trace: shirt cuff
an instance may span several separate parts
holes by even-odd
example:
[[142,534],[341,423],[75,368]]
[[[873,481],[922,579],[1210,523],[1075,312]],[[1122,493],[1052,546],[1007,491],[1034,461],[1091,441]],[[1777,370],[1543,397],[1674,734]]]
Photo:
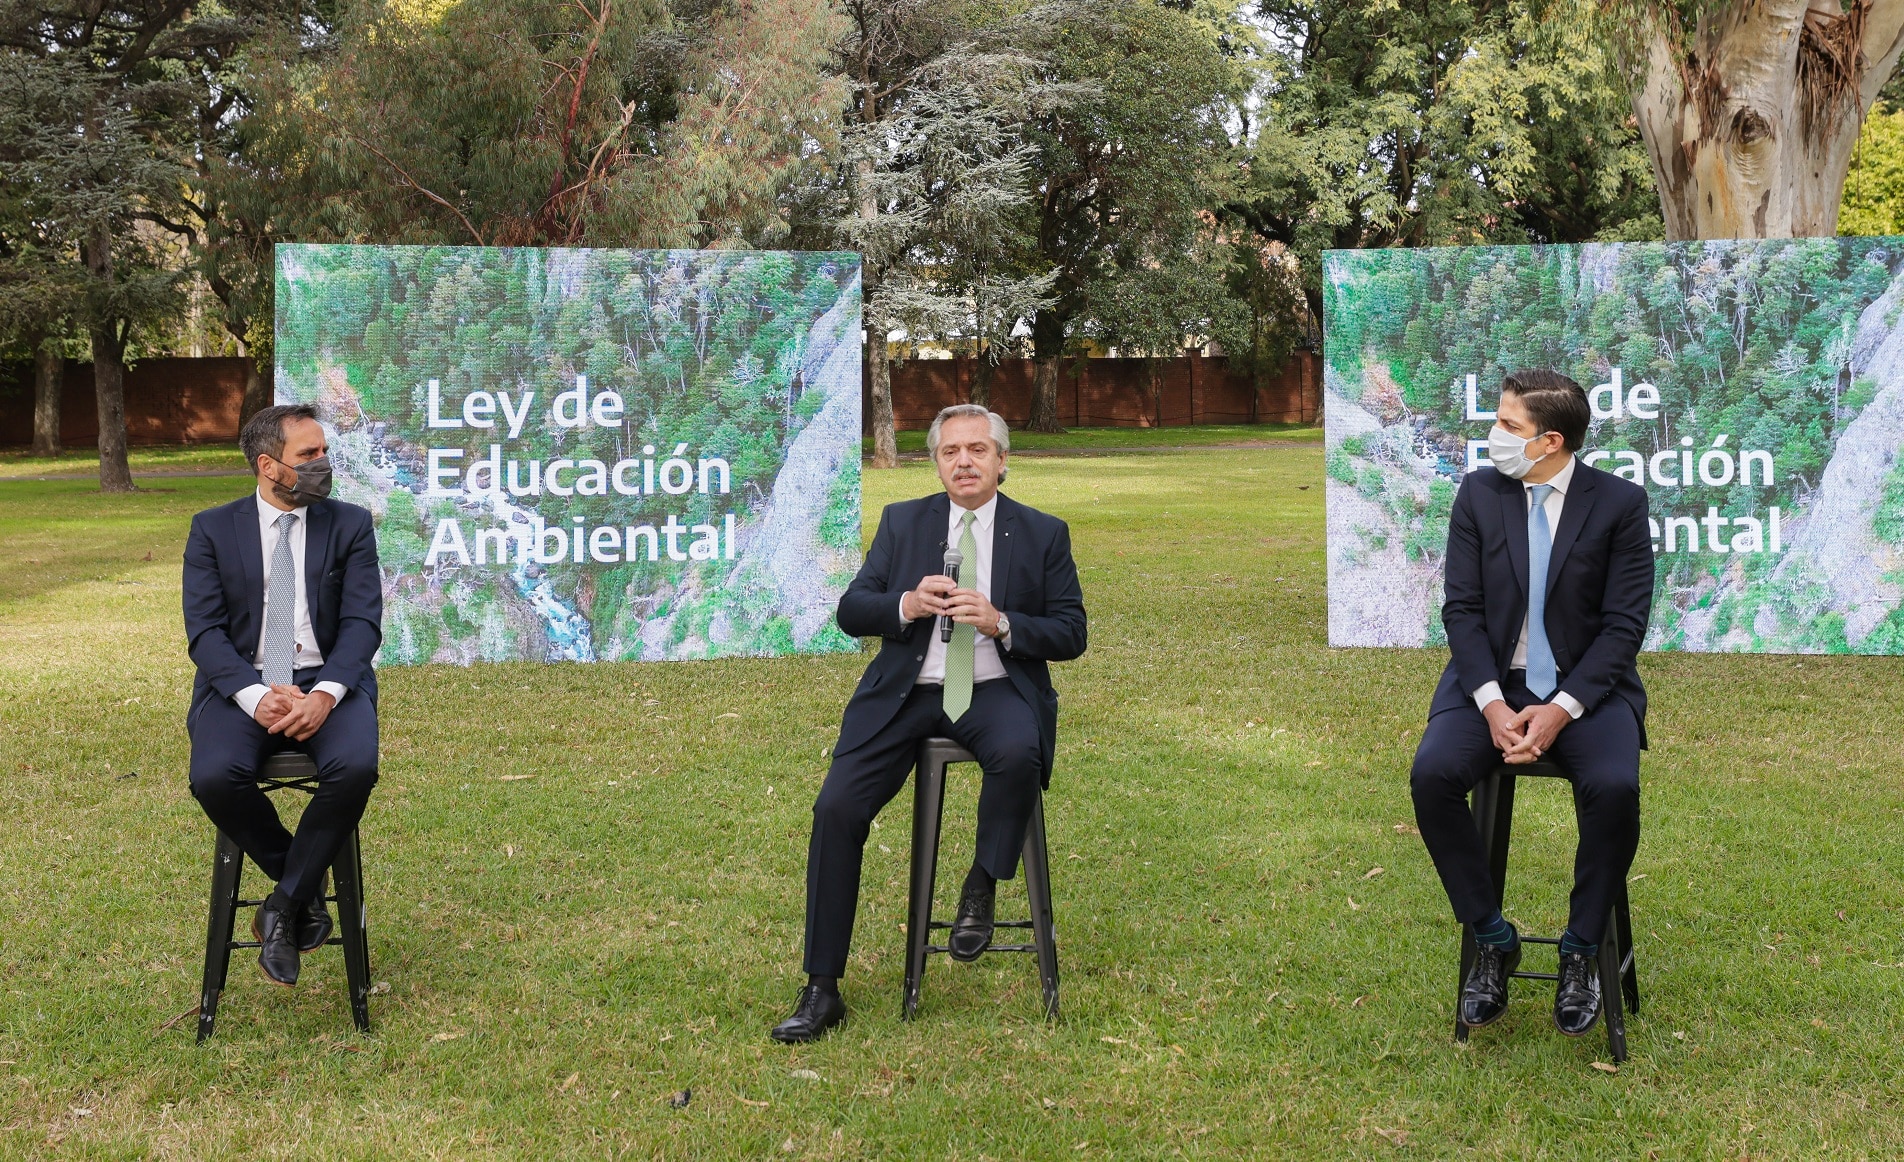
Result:
[[1554,704],[1559,705],[1568,712],[1571,718],[1576,720],[1582,717],[1586,710],[1585,706],[1572,696],[1564,691],[1556,691],[1551,700]]
[[256,709],[261,699],[271,691],[267,685],[258,683],[247,686],[233,695],[232,699],[247,716],[255,718]]
[[313,691],[322,691],[331,695],[335,704],[341,702],[347,694],[349,688],[339,682],[331,681],[323,681],[315,684]]
[[1472,697],[1478,709],[1484,712],[1488,705],[1495,701],[1505,701],[1499,681],[1489,681],[1475,691]]

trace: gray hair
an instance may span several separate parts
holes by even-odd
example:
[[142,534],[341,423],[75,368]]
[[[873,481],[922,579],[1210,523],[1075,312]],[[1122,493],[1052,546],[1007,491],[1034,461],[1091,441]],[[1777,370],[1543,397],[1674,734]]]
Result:
[[973,404],[956,404],[942,409],[934,419],[927,432],[926,445],[929,457],[936,458],[942,426],[948,419],[966,417],[981,417],[989,420],[990,434],[1001,453],[1008,453],[1010,444],[1009,429],[1003,417],[981,405]]

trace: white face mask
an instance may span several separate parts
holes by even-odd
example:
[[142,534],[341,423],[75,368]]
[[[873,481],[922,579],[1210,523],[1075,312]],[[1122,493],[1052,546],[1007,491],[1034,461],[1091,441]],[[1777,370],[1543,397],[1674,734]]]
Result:
[[[1508,477],[1518,480],[1524,478],[1536,464],[1545,459],[1545,455],[1531,460],[1526,457],[1526,444],[1530,441],[1517,436],[1497,423],[1490,430],[1488,438],[1489,460],[1494,467]],[[1540,438],[1548,433],[1539,433],[1535,438]]]

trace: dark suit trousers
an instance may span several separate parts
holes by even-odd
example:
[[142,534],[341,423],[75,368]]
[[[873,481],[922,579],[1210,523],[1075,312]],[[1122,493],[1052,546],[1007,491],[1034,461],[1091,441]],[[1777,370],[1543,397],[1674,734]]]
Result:
[[[308,902],[321,894],[324,876],[345,839],[359,821],[378,776],[377,708],[361,691],[352,691],[334,708],[318,731],[302,743],[267,731],[230,699],[211,692],[191,722],[190,790],[213,823],[232,840],[292,899]],[[305,807],[294,835],[285,829],[269,797],[255,783],[265,758],[285,750],[301,751],[315,760],[319,787]],[[316,682],[317,669],[296,673],[293,681],[307,692]]]
[[[1561,730],[1545,757],[1566,772],[1575,789],[1579,834],[1568,926],[1581,939],[1598,942],[1605,930],[1607,916],[1632,863],[1639,838],[1639,726],[1631,707],[1619,696],[1611,696]],[[1466,796],[1502,762],[1484,717],[1471,703],[1432,716],[1416,753],[1410,780],[1418,827],[1458,919],[1468,925],[1486,918],[1499,906],[1501,887],[1493,883],[1483,842]],[[1526,689],[1524,672],[1516,670],[1502,683],[1504,700],[1516,711],[1539,701]]]
[[950,737],[974,755],[984,771],[977,811],[977,862],[998,880],[1012,879],[1040,789],[1042,766],[1036,715],[1007,678],[975,684],[970,707],[955,724],[942,711],[943,687],[936,685],[915,686],[891,721],[868,741],[834,758],[815,803],[807,872],[807,903],[804,972],[837,977],[844,974],[859,894],[863,850],[873,817],[899,792],[916,763],[918,743],[929,737]]

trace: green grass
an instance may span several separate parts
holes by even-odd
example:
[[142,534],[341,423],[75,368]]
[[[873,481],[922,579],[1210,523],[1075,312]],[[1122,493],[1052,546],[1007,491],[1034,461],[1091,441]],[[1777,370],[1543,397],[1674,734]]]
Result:
[[[1245,425],[1206,425],[1152,428],[1124,427],[1072,428],[1058,434],[1043,434],[1019,430],[1011,432],[1011,451],[1048,452],[1140,451],[1276,442],[1322,443],[1322,429],[1319,424],[1263,424]],[[926,431],[897,431],[896,442],[901,455],[924,455]],[[862,441],[863,454],[870,455],[873,442],[869,436]]]
[[[225,470],[243,473],[247,468],[236,443],[149,446],[133,447],[127,453],[133,474],[195,472]],[[52,475],[69,475],[97,480],[99,458],[96,448],[73,445],[54,457],[31,456],[25,448],[0,449],[0,480]]]
[[[177,551],[189,512],[243,492],[243,478],[177,480],[170,491],[107,499],[64,484],[0,482],[0,803],[0,1155],[25,1158],[1078,1157],[1893,1158],[1904,1138],[1904,912],[1896,659],[1646,656],[1654,707],[1633,903],[1645,1010],[1629,1026],[1633,1057],[1615,1076],[1593,1069],[1606,1043],[1554,1033],[1543,986],[1518,984],[1509,1017],[1459,1048],[1449,1038],[1457,933],[1412,823],[1405,773],[1442,655],[1432,651],[1333,651],[1326,648],[1319,447],[1029,461],[1013,473],[1013,494],[1071,521],[1093,623],[1091,652],[1057,671],[1065,706],[1050,820],[1065,1016],[1046,1026],[1029,957],[931,965],[918,1022],[898,1021],[910,796],[900,796],[872,837],[843,1033],[794,1050],[764,1036],[797,991],[807,813],[860,659],[847,657],[659,665],[433,667],[384,671],[383,779],[364,824],[377,1032],[352,1033],[334,949],[312,957],[297,990],[275,989],[239,960],[212,1045],[195,1047],[190,1020],[159,1028],[195,1004],[212,834],[184,786],[187,661],[179,628]],[[1527,930],[1552,934],[1563,924],[1574,830],[1565,790],[1542,780],[1521,792],[1508,913]],[[971,776],[954,777],[940,906],[947,908],[972,820]],[[934,487],[928,466],[867,474],[867,510]]]

